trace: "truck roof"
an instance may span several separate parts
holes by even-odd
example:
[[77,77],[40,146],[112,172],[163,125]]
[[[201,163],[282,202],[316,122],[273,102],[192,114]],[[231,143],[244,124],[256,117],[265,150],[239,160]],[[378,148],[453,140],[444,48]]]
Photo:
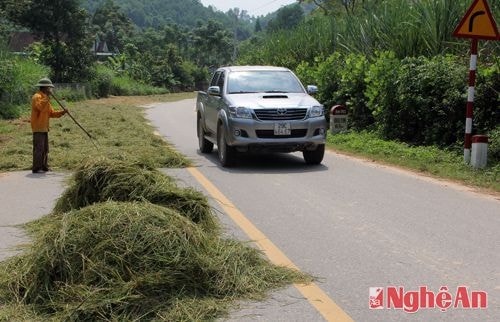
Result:
[[233,72],[234,71],[285,71],[290,71],[288,68],[271,66],[225,66],[227,67],[222,67],[217,70],[225,70]]

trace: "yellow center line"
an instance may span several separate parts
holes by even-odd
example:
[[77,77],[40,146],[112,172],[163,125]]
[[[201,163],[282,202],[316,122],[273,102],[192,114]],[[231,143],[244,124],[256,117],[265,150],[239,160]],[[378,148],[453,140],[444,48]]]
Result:
[[[246,234],[250,239],[254,241],[270,260],[274,264],[288,267],[300,270],[297,266],[269,239],[238,210],[233,203],[196,168],[191,167],[187,169],[192,176],[196,179],[221,206],[229,216]],[[316,309],[327,321],[345,322],[354,320],[348,315],[319,287],[314,282],[306,285],[302,284],[293,284],[300,292]]]

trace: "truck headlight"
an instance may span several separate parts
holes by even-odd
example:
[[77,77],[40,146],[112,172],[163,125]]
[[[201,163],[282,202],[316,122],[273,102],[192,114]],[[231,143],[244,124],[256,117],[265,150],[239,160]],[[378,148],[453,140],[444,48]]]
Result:
[[324,110],[323,106],[314,106],[310,108],[309,113],[309,117],[313,118],[318,117],[320,117],[324,115]]
[[252,119],[252,114],[251,109],[244,107],[229,107],[229,110],[231,117],[235,118]]

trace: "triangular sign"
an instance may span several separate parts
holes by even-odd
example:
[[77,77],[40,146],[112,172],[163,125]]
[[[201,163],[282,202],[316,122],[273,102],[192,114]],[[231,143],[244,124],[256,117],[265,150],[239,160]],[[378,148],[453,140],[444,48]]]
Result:
[[455,30],[452,36],[466,38],[476,38],[494,40],[500,40],[500,35],[496,24],[486,0],[475,0]]

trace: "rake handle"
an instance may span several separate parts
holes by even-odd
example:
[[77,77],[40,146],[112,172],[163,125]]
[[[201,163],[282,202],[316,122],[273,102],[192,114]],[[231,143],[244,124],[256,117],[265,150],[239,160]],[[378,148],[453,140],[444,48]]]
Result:
[[64,106],[54,94],[51,94],[51,95],[57,102],[61,107],[70,117],[75,123],[77,125],[86,133],[89,138],[94,139],[90,133],[86,130],[83,127],[71,114],[68,109]]

